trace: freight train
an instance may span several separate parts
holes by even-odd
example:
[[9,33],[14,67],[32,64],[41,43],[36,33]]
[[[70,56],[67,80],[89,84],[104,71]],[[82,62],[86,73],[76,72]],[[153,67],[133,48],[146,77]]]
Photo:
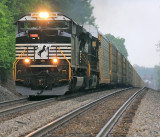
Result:
[[77,23],[67,16],[61,13],[55,12],[34,12],[26,15],[21,18],[15,23],[16,27],[16,59],[13,65],[13,77],[15,81],[17,93],[18,92],[23,95],[34,96],[57,95],[63,95],[67,92],[72,92],[80,90],[92,89],[102,85],[123,85],[128,86],[141,87],[145,84],[132,66],[126,58],[116,49],[114,45],[98,31],[96,27],[89,25],[80,26]]

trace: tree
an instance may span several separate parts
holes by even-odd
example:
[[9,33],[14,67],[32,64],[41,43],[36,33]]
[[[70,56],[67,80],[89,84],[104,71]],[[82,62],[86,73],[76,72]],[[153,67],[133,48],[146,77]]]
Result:
[[[35,1],[29,0],[16,0],[12,1],[8,0],[1,0],[0,7],[0,79],[3,83],[4,82],[7,80],[7,75],[10,74],[11,68],[12,70],[12,65],[15,60],[15,29],[14,22],[18,20],[21,17],[30,12],[39,10],[39,8],[43,9],[43,10],[48,9],[50,8],[49,3],[44,0],[33,0]],[[43,8],[42,7],[43,4]]]
[[74,20],[78,23],[82,25],[87,24],[85,23],[91,24],[95,24],[95,18],[92,14],[93,10],[93,6],[91,4],[91,0],[48,0],[51,4],[52,6],[50,7],[53,7],[52,10],[55,11],[61,12],[65,14]]
[[105,34],[105,36],[108,40],[109,38],[109,42],[110,40],[111,42],[123,55],[127,58],[128,57],[128,53],[124,43],[125,43],[125,39],[123,38],[117,37],[117,38],[110,34]]
[[12,13],[15,13],[11,15],[13,16],[15,21],[18,20],[18,19],[26,14],[28,14],[30,12],[35,12],[43,10],[47,10],[51,9],[50,3],[46,0],[13,0],[15,1],[6,0],[5,5],[7,5]]
[[14,53],[14,49],[15,38],[14,27],[12,23],[13,23],[13,18],[11,17],[11,13],[8,9],[8,7],[4,5],[4,0],[1,4],[0,2],[0,78],[2,82],[5,82],[7,79],[7,75],[10,70],[13,61],[15,56]]
[[4,0],[5,5],[7,5],[11,12],[15,14],[11,15],[13,16],[15,21],[19,19],[21,17],[30,12],[48,11],[61,12],[68,16],[74,20],[78,23],[82,25],[86,24],[90,24],[94,25],[95,23],[95,17],[92,15],[93,11],[93,7],[91,4],[91,0],[33,0],[13,0],[15,1]]

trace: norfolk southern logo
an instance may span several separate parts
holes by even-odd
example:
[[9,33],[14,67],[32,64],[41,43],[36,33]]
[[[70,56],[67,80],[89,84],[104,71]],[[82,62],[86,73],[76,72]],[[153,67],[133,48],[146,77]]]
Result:
[[46,46],[44,45],[42,49],[42,51],[41,49],[38,53],[38,55],[41,57],[42,52],[47,51],[45,50]]

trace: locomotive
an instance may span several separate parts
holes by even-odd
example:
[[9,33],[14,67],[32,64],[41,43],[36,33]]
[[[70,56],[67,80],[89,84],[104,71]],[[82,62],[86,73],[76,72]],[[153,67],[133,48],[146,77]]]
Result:
[[74,21],[69,17],[61,13],[57,12],[33,12],[26,15],[21,18],[15,23],[17,27],[16,32],[16,59],[13,65],[13,78],[15,81],[17,93],[18,92],[23,95],[34,96],[57,95],[63,95],[68,92],[72,92],[80,90],[90,89],[95,88],[100,85],[119,85],[142,86],[144,83],[131,65],[128,61],[103,35],[103,34],[98,31],[97,28],[91,25],[87,25],[81,26]]

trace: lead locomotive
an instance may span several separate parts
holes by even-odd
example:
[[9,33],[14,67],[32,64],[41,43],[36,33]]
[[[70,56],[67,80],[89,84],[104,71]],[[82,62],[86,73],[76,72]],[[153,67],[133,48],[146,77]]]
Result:
[[[16,36],[16,60],[13,65],[13,76],[16,83],[16,90],[23,95],[62,95],[69,91],[76,91],[80,89],[87,89],[94,88],[97,86],[99,79],[99,57],[98,52],[100,43],[98,37],[98,33],[95,27],[90,26],[86,26],[86,29],[79,25],[75,23],[72,19],[60,13],[52,12],[49,13],[45,12],[39,13],[30,13],[19,19],[16,23],[17,27]],[[88,29],[92,29],[94,34],[92,34],[86,31]]]

